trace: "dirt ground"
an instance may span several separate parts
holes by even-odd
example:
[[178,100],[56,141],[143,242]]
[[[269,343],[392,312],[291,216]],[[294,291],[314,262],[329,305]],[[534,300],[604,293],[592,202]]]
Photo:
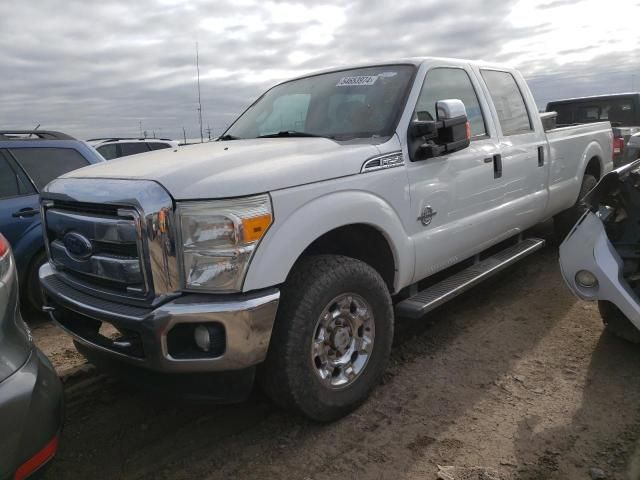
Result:
[[[317,425],[275,408],[258,391],[243,405],[213,406],[176,403],[136,391],[102,374],[79,381],[66,383],[67,417],[58,458],[46,474],[45,479],[353,479],[437,479],[440,466],[457,467],[441,471],[443,479],[640,479],[640,349],[604,333],[595,305],[577,301],[563,285],[557,266],[557,246],[550,246],[420,321],[398,320],[394,352],[384,382],[364,405],[349,417],[329,425]],[[63,371],[82,363],[69,341],[58,349],[52,327],[45,324],[35,328],[37,341]]]

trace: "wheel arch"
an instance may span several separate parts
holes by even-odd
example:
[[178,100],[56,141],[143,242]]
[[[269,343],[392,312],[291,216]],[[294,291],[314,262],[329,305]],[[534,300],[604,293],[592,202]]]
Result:
[[275,221],[258,247],[245,278],[243,292],[283,284],[297,261],[304,256],[313,253],[328,253],[344,255],[364,261],[380,272],[392,293],[409,284],[413,275],[414,257],[413,245],[404,228],[398,214],[385,200],[371,193],[359,191],[342,191],[328,194],[305,203],[283,218],[279,218],[277,204],[274,213]]

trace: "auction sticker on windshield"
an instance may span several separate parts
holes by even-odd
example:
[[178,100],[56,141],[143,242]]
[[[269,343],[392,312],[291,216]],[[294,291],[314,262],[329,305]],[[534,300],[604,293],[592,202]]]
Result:
[[342,77],[336,85],[337,86],[369,86],[374,84],[379,76],[352,76],[350,77]]

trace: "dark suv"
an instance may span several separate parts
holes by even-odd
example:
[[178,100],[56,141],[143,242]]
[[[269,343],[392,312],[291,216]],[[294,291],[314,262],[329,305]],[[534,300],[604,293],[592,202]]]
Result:
[[85,143],[65,134],[57,132],[35,130],[37,131],[0,131],[0,231],[8,240],[12,246],[18,271],[20,283],[27,305],[39,310],[42,304],[38,278],[38,269],[46,260],[39,211],[39,193],[42,187],[57,177],[69,171],[105,160],[95,149]]
[[566,125],[607,121],[611,123],[614,135],[613,146],[613,158],[615,167],[629,162],[625,150],[631,136],[640,132],[640,93],[623,93],[558,100],[549,102],[546,107],[546,112],[557,111],[557,125]]

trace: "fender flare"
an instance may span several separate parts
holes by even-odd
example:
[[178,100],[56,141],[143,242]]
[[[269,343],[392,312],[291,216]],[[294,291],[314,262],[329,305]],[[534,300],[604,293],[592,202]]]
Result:
[[[399,216],[392,206],[383,199],[373,194],[357,190],[345,190],[337,192],[331,192],[302,204],[285,218],[279,220],[277,207],[274,213],[275,222],[271,226],[257,248],[250,265],[244,281],[243,292],[275,286],[284,283],[291,269],[302,254],[316,239],[337,228],[353,224],[364,224],[377,229],[387,240],[394,258],[395,268],[394,290],[397,291],[410,283],[414,272],[415,253],[412,240],[407,234]],[[339,207],[348,204],[348,209]]]
[[581,160],[581,168],[582,176],[584,176],[587,167],[589,163],[593,158],[597,158],[599,163],[600,169],[600,179],[606,174],[606,166],[604,160],[604,152],[601,146],[596,140],[590,142],[585,151]]
[[604,160],[605,157],[604,152],[600,144],[595,140],[589,143],[582,156],[579,170],[578,168],[575,186],[575,190],[572,195],[572,198],[575,197],[576,201],[581,189],[582,181],[586,173],[586,170],[589,163],[594,157],[598,159],[600,170],[600,178],[602,178],[607,172],[606,166]]
[[13,248],[13,252],[20,283],[22,283],[28,273],[28,269],[34,256],[40,251],[44,249],[44,241],[41,224],[42,223],[38,222],[30,226],[27,230],[18,240]]

